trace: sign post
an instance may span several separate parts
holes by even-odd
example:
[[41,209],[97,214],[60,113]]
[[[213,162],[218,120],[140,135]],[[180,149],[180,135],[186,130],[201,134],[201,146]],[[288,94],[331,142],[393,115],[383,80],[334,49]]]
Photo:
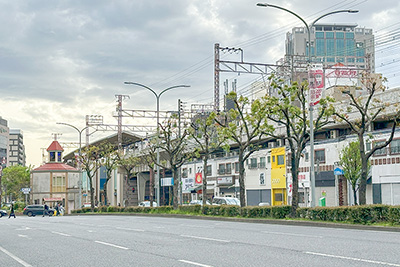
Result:
[[339,162],[335,162],[334,165],[335,184],[335,190],[336,206],[338,206],[340,205],[339,196],[339,175],[343,175],[344,173],[342,168],[339,164]]

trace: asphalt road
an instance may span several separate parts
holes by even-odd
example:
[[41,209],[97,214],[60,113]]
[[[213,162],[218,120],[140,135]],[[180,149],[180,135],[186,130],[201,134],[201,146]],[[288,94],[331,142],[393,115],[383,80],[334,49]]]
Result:
[[0,218],[0,266],[173,266],[323,266],[400,266],[400,233],[365,230],[302,226],[267,224],[191,219],[137,216],[95,216],[34,217]]

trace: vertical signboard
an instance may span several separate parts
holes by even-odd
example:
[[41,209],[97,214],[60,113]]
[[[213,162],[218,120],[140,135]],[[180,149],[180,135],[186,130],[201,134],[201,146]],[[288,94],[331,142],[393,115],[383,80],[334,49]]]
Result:
[[318,64],[312,64],[310,69],[309,70],[308,76],[310,95],[310,106],[314,106],[318,104],[322,96],[322,92],[324,88],[324,78],[323,67],[321,63],[316,63]]

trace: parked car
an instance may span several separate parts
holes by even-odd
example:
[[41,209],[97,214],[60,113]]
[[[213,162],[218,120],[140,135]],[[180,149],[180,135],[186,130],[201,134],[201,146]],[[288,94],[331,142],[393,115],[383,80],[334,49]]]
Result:
[[[144,207],[150,207],[150,201],[142,201],[144,202],[140,202],[139,205],[139,206]],[[157,207],[157,203],[153,201],[153,207]]]
[[214,197],[212,203],[212,205],[233,205],[240,206],[240,200],[238,198],[230,197]]
[[[25,207],[23,211],[23,214],[29,216],[29,217],[39,215],[43,215],[44,205],[29,205]],[[49,209],[49,216],[53,216],[54,212],[54,209],[50,208]]]
[[259,206],[270,206],[270,203],[266,202],[262,202],[257,205]]
[[7,216],[8,215],[6,210],[0,210],[0,218],[3,216]]
[[[203,200],[191,200],[189,204],[190,205],[203,205]],[[211,205],[211,204],[207,199],[206,201],[206,205]]]

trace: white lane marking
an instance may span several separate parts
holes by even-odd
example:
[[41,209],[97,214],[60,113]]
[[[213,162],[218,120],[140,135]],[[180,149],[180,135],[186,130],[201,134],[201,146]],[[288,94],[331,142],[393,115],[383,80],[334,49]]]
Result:
[[124,247],[113,244],[100,241],[93,241],[100,244],[101,244],[110,246],[126,250],[130,249],[125,247]]
[[140,232],[144,232],[144,230],[140,229],[127,228],[121,227],[116,227],[116,229],[124,230],[135,231]]
[[357,258],[342,256],[326,254],[313,252],[305,252],[303,253],[314,255],[326,257],[337,258],[349,260],[356,261],[364,262],[369,263],[378,264],[382,265],[395,266],[399,267],[400,265],[400,264],[389,263],[385,262],[370,260],[365,259]]
[[18,234],[18,236],[23,238],[32,239],[30,238],[26,235],[22,235]]
[[29,264],[24,261],[11,253],[4,249],[5,248],[0,247],[0,250],[12,258],[16,261],[20,263],[22,265],[26,267],[30,267],[33,266]]
[[92,233],[96,231],[90,230],[86,230],[91,233]]
[[24,228],[20,228],[15,230],[21,231],[19,230],[29,230],[32,228],[26,227]]
[[166,227],[161,227],[159,226],[154,228],[160,229],[164,229]]
[[197,239],[207,240],[221,242],[229,243],[231,241],[227,240],[218,239],[203,237],[194,236],[186,235],[182,235],[180,236],[185,237]]
[[63,233],[57,232],[52,231],[52,233],[57,234],[63,236],[70,237],[71,235]]
[[211,267],[213,266],[207,265],[206,265],[190,261],[184,260],[177,260],[180,262],[186,263],[198,266],[207,267]]
[[293,236],[306,237],[323,238],[322,236],[312,235],[298,234],[292,233],[278,232],[266,231],[262,231],[262,233],[271,234],[284,235]]

